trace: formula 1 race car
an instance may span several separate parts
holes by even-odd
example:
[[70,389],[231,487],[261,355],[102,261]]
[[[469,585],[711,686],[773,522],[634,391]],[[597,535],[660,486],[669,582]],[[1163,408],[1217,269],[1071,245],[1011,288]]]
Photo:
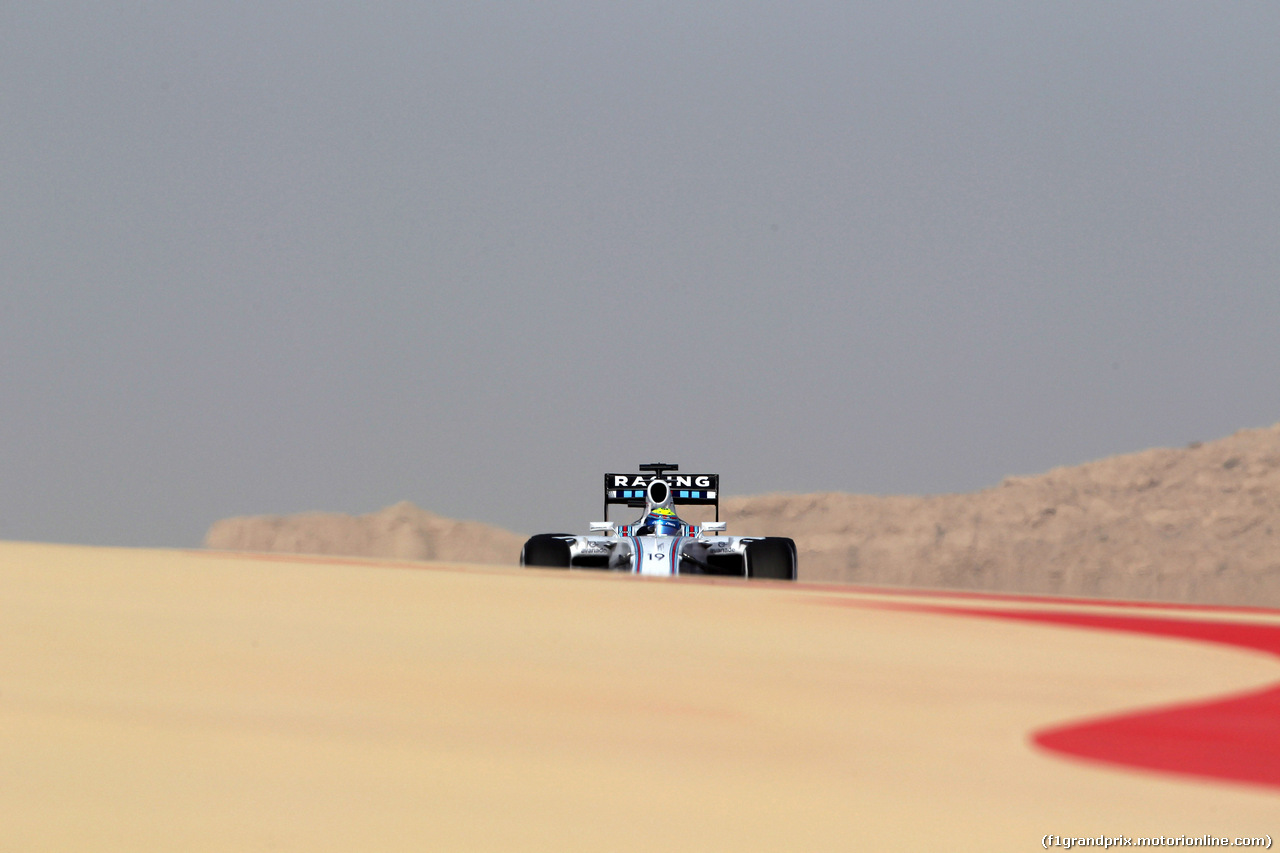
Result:
[[[605,474],[604,521],[589,524],[589,535],[541,534],[529,538],[521,551],[521,566],[606,570],[665,576],[691,574],[784,580],[795,580],[798,572],[795,541],[779,537],[747,537],[723,535],[727,523],[719,521],[719,474],[678,474],[677,464],[653,463],[639,465],[640,474]],[[674,511],[677,505],[715,506],[715,521],[696,525],[681,520]],[[645,510],[633,524],[617,525],[608,520],[609,506],[620,504]]]

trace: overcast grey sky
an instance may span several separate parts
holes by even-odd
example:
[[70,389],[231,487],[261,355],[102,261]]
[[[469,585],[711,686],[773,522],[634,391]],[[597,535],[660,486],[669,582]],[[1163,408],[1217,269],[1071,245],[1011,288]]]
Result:
[[668,2],[402,3],[7,0],[0,20],[0,538],[104,544],[195,545],[213,520],[235,514],[374,510],[398,500],[523,531],[581,529],[599,514],[600,474],[658,460],[721,473],[726,494],[829,490],[876,493],[960,492],[1102,456],[1214,437],[1280,421],[1280,4],[1269,2]]

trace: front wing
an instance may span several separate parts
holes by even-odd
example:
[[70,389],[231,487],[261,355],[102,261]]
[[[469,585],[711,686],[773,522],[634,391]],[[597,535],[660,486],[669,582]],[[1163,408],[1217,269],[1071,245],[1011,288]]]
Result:
[[740,577],[765,577],[794,580],[796,576],[795,544],[788,539],[768,539],[760,537],[714,536],[587,536],[558,534],[553,537],[568,544],[568,568],[615,571],[654,576],[670,576],[686,574]]

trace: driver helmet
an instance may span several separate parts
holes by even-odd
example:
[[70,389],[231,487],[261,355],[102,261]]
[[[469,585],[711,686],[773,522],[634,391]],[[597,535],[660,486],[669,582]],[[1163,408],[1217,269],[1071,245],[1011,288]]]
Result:
[[654,535],[675,536],[684,535],[684,526],[673,510],[663,507],[654,507],[647,515],[643,522],[644,525],[652,528]]

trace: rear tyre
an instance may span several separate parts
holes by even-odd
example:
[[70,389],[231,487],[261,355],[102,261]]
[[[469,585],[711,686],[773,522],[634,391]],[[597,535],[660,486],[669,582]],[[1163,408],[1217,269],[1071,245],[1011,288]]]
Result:
[[797,576],[796,548],[793,539],[778,537],[769,537],[747,543],[745,559],[747,578],[794,581]]
[[570,549],[569,542],[559,538],[552,534],[539,534],[528,539],[522,549],[520,561],[522,566],[530,566],[560,568],[570,568]]

